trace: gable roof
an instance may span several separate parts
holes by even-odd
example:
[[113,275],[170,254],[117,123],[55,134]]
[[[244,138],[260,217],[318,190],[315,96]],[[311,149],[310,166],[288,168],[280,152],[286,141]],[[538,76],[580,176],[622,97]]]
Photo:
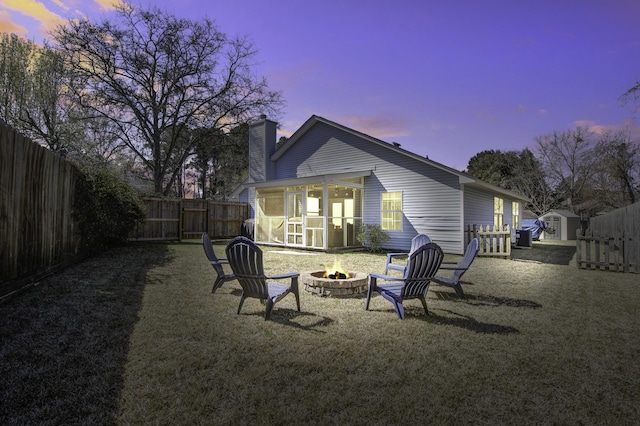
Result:
[[460,183],[467,186],[479,188],[497,193],[502,194],[511,198],[523,201],[529,201],[528,198],[509,190],[481,181],[467,173],[460,171],[407,150],[401,148],[399,144],[389,143],[345,126],[322,117],[313,114],[284,144],[271,155],[271,160],[276,161],[295,144],[314,126],[319,123],[323,123],[327,125],[356,136],[362,139],[419,161],[436,168],[458,176]]
[[552,209],[542,215],[541,216],[541,217],[554,214],[569,218],[571,218],[575,217],[580,218],[580,216],[576,214],[575,214],[568,210],[558,209]]

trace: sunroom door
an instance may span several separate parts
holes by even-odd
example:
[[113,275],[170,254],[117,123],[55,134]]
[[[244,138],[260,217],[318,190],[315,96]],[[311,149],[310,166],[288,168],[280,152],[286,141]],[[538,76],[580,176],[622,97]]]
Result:
[[291,245],[300,246],[304,245],[303,215],[304,211],[304,206],[303,202],[304,192],[288,192],[286,198],[286,207],[287,215],[286,220],[287,224],[286,229],[287,234],[286,237],[287,245]]

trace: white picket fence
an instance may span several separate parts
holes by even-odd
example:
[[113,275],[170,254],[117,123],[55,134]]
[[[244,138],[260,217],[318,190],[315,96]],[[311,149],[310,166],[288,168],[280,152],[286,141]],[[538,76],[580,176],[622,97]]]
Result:
[[467,225],[466,236],[466,245],[474,238],[479,238],[479,249],[478,256],[486,256],[511,258],[511,230],[509,225],[504,225],[501,229],[492,225],[475,225]]

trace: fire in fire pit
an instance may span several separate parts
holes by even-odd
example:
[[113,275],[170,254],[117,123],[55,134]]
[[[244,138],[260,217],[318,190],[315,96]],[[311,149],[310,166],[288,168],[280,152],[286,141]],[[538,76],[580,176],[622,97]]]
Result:
[[334,259],[334,263],[331,267],[327,266],[324,276],[325,278],[336,279],[345,279],[349,278],[349,273],[342,268],[340,262],[336,259]]
[[329,273],[328,278],[335,279],[346,279],[347,277],[347,275],[336,271],[334,274],[330,274]]
[[337,260],[332,266],[327,266],[325,271],[306,272],[301,274],[301,281],[304,285],[306,290],[312,293],[323,296],[355,296],[366,292],[368,280],[368,274],[360,272],[349,272],[342,268]]

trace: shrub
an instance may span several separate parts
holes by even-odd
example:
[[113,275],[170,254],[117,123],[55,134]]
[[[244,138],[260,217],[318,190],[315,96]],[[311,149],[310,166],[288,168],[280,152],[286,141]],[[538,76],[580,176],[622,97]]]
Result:
[[130,233],[138,222],[146,217],[146,210],[144,205],[135,190],[105,169],[84,167],[80,166],[76,187],[74,210],[74,215],[79,221],[80,228],[84,245],[98,248],[120,244],[126,242]]
[[379,225],[375,224],[364,224],[357,236],[357,240],[364,246],[368,248],[369,251],[374,253],[379,251],[382,245],[389,240],[389,236]]

